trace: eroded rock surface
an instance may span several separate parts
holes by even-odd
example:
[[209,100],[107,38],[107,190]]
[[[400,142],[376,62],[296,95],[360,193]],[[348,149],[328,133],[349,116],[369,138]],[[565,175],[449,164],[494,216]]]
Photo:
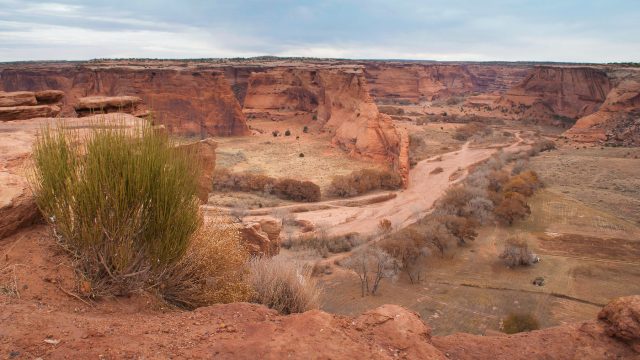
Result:
[[280,250],[281,240],[280,234],[282,227],[282,222],[272,218],[265,218],[258,221],[254,221],[243,223],[240,227],[240,237],[252,256],[273,256],[278,254]]
[[573,127],[564,134],[573,140],[585,142],[602,142],[615,145],[636,146],[640,145],[640,76],[633,78],[623,80],[609,92],[605,101],[598,111],[579,119]]
[[640,296],[629,296],[616,299],[605,306],[598,315],[598,318],[605,323],[605,330],[606,334],[626,341],[640,354]]
[[141,111],[151,110],[155,123],[165,125],[171,133],[205,137],[211,136],[248,135],[249,131],[240,106],[222,72],[218,70],[207,69],[199,70],[168,66],[142,67],[115,66],[108,64],[101,64],[71,66],[63,64],[54,65],[33,65],[0,67],[0,88],[9,91],[25,90],[36,91],[55,89],[64,91],[65,99],[62,106],[62,116],[75,116],[74,105],[78,104],[80,98],[91,96],[135,96],[142,99]]

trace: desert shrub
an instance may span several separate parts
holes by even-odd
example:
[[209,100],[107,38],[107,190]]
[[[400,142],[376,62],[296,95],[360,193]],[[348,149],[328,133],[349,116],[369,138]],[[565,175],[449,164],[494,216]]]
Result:
[[515,192],[520,194],[526,197],[532,196],[535,191],[542,186],[542,184],[537,174],[533,171],[529,170],[529,171],[522,172],[519,174],[510,178],[508,182],[504,185],[503,190],[505,192]]
[[443,216],[436,217],[435,221],[437,221],[445,226],[448,231],[456,240],[459,245],[463,245],[471,241],[475,240],[478,234],[475,230],[477,223],[468,217],[464,217],[452,215],[445,215]]
[[312,238],[300,239],[294,244],[290,244],[295,248],[303,248],[317,250],[320,254],[339,253],[351,251],[354,248],[364,242],[359,233],[355,232],[336,236],[330,236],[325,227],[319,227],[314,232]]
[[554,141],[546,139],[541,139],[534,143],[531,147],[527,152],[529,156],[535,156],[539,154],[541,152],[554,150],[556,149],[556,145]]
[[76,258],[79,269],[92,283],[92,287],[97,293],[122,294],[147,286],[167,267],[179,260],[186,252],[193,234],[200,225],[199,202],[196,196],[196,186],[199,164],[188,150],[177,150],[166,134],[156,131],[149,125],[127,128],[110,124],[97,124],[86,137],[83,145],[76,145],[79,135],[76,131],[62,128],[55,130],[45,128],[35,142],[33,155],[34,167],[32,182],[36,203],[53,228],[60,241]]
[[291,131],[288,129],[287,129],[284,134],[285,136],[289,136],[291,135]]
[[315,279],[311,275],[311,269],[303,269],[281,257],[277,256],[270,258],[254,258],[249,263],[250,272],[249,279],[253,292],[250,301],[265,305],[284,314],[298,313],[319,308],[320,290]]
[[430,173],[431,174],[438,174],[443,172],[443,168],[441,167],[437,167],[433,169]]
[[423,225],[418,228],[418,230],[422,235],[423,241],[431,247],[435,248],[442,258],[444,257],[450,249],[454,247],[457,242],[457,240],[450,232],[444,224],[430,217]]
[[428,247],[421,241],[421,237],[414,231],[409,230],[383,240],[380,244],[381,248],[397,260],[400,269],[406,273],[409,279],[412,284],[419,283],[422,279],[422,266],[426,260],[430,253]]
[[280,134],[281,133],[277,130],[273,130],[272,133],[273,137],[278,137]]
[[536,330],[540,328],[539,323],[535,316],[531,314],[509,314],[503,321],[503,331],[508,334],[513,334],[521,332],[526,332]]
[[262,192],[272,194],[284,199],[289,200],[305,202],[314,202],[320,200],[321,194],[319,186],[312,182],[308,181],[300,181],[288,178],[278,179],[261,174],[250,173],[248,172],[232,173],[225,169],[220,169],[215,172],[213,182],[214,188],[218,190],[243,191],[246,192]]
[[341,263],[341,265],[351,270],[357,274],[360,280],[361,290],[361,294],[363,297],[368,294],[375,295],[379,289],[382,280],[386,278],[394,279],[397,275],[401,266],[396,259],[395,259],[385,251],[379,247],[368,246],[363,249],[358,250],[350,257]]
[[523,195],[514,192],[510,192],[505,194],[503,199],[500,203],[494,210],[494,214],[497,220],[506,225],[512,225],[514,221],[523,219],[531,213],[530,209]]
[[531,265],[535,261],[535,256],[529,248],[528,243],[526,238],[522,236],[515,236],[507,239],[504,250],[498,257],[503,260],[506,265],[510,267]]
[[308,126],[304,126],[303,129],[303,133],[308,133],[309,131],[309,130]]
[[394,172],[387,170],[363,169],[344,176],[336,176],[333,178],[328,191],[335,196],[346,197],[363,194],[373,190],[383,189],[388,190],[394,190],[402,187],[402,179],[400,175]]
[[248,192],[260,192],[265,191],[266,188],[272,188],[278,180],[276,179],[262,174],[258,174],[247,172],[243,172],[235,173],[231,172],[226,169],[216,169],[214,176],[213,183],[214,189],[219,190],[241,191]]
[[217,218],[215,220],[203,225],[195,235],[183,257],[163,274],[162,289],[162,296],[171,303],[187,308],[193,308],[218,303],[226,303],[247,301],[251,293],[251,288],[247,279],[248,273],[246,263],[249,259],[248,252],[241,242],[238,231],[228,219]]
[[302,181],[285,178],[286,179],[281,179],[276,182],[273,188],[276,196],[286,199],[305,202],[315,202],[320,200],[321,196],[320,187],[315,183],[308,181]]
[[392,229],[392,225],[391,221],[385,218],[383,219],[381,219],[378,224],[378,230],[382,233],[389,233]]

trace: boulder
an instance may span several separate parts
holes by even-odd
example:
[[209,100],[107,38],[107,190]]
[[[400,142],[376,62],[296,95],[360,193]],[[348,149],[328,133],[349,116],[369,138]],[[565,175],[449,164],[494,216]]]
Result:
[[280,232],[282,227],[282,223],[274,219],[264,219],[257,222],[250,222],[243,224],[240,230],[240,234],[243,241],[252,256],[273,256],[278,254],[280,250]]
[[619,298],[612,301],[603,308],[598,314],[598,318],[605,323],[605,331],[607,335],[621,339],[629,343],[636,352],[640,353],[640,295]]
[[60,112],[60,108],[55,105],[36,105],[34,106],[22,106],[0,107],[0,121],[23,120],[35,118],[41,118],[56,117]]

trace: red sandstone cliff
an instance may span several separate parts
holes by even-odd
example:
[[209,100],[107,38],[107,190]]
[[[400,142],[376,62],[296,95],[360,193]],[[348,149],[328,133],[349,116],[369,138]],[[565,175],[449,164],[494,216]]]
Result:
[[611,88],[611,83],[605,71],[594,67],[562,66],[537,66],[521,83],[508,90],[504,96],[498,101],[499,105],[511,111],[515,111],[522,118],[531,118],[535,120],[548,120],[558,119],[565,122],[571,122],[575,119],[595,112],[603,102]]
[[635,146],[640,145],[640,75],[635,78],[629,78],[623,80],[609,92],[605,101],[598,111],[581,118],[576,123],[565,135],[573,140],[585,142],[603,142],[616,145]]
[[428,101],[479,92],[484,93],[501,93],[524,79],[531,67],[524,65],[472,64],[435,64],[371,62],[365,64],[365,75],[371,91],[371,95],[379,102],[407,102],[416,103],[420,101]]
[[208,69],[155,68],[99,65],[94,66],[82,65],[78,66],[64,65],[22,66],[0,68],[0,89],[7,91],[27,90],[31,91],[48,90],[62,90],[66,94],[62,106],[62,116],[75,116],[73,106],[77,104],[79,98],[98,95],[107,96],[136,96],[142,99],[145,106],[153,111],[155,122],[164,124],[171,132],[179,134],[204,136],[211,135],[245,135],[249,133],[245,118],[239,104],[222,72]]
[[252,73],[248,81],[248,87],[244,101],[244,109],[261,110],[291,110],[317,113],[317,119],[322,123],[324,128],[334,134],[333,140],[335,144],[354,155],[392,163],[396,163],[400,153],[399,136],[390,118],[386,115],[380,113],[369,93],[367,83],[360,67],[303,67],[299,68],[274,68],[258,73]]

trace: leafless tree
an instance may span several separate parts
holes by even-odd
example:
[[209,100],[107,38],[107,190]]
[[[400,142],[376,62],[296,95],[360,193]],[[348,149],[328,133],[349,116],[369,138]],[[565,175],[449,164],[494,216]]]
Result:
[[368,246],[356,252],[349,258],[343,262],[343,266],[355,272],[359,276],[361,287],[361,294],[363,297],[368,294],[375,295],[379,289],[383,279],[396,277],[401,267],[398,261],[385,251],[377,247]]

